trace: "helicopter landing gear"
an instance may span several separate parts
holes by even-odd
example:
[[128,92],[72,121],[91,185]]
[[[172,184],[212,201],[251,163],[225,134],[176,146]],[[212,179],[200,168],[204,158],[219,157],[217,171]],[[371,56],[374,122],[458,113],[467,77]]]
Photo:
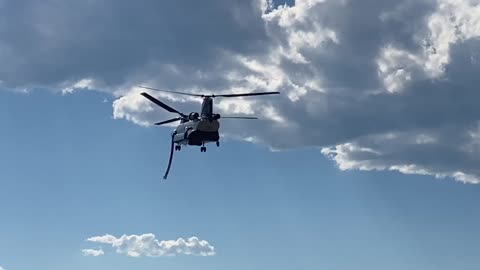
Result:
[[175,151],[180,151],[181,150],[181,146],[180,145],[176,145],[175,147]]
[[218,147],[220,146],[220,142],[218,140],[216,143],[217,148]]
[[201,148],[201,152],[206,152],[206,147],[202,146]]

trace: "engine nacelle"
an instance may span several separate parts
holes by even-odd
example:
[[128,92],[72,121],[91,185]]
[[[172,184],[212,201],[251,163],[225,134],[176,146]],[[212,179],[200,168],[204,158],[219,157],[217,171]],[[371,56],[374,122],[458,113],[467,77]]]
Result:
[[193,112],[189,114],[189,118],[190,120],[194,120],[198,119],[199,115],[199,113]]

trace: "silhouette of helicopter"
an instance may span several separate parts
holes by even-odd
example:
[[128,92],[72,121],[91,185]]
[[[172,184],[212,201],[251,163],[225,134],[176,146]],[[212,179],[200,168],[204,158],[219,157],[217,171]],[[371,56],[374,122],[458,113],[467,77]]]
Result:
[[253,117],[240,117],[230,116],[226,117],[213,113],[213,99],[217,97],[229,98],[234,97],[259,96],[277,94],[281,92],[260,92],[236,94],[213,94],[209,95],[201,94],[196,94],[159,89],[143,86],[138,86],[141,88],[157,91],[202,98],[203,100],[201,108],[201,113],[193,112],[187,115],[173,108],[157,99],[146,92],[142,92],[141,95],[162,108],[169,112],[178,114],[179,116],[171,119],[155,123],[155,125],[161,125],[180,121],[180,123],[175,129],[172,134],[171,147],[170,156],[166,172],[163,178],[167,178],[172,162],[174,150],[180,152],[182,145],[188,145],[201,146],[201,152],[206,152],[205,143],[215,142],[218,148],[220,144],[219,130],[220,126],[219,119],[239,119],[254,120],[259,118]]

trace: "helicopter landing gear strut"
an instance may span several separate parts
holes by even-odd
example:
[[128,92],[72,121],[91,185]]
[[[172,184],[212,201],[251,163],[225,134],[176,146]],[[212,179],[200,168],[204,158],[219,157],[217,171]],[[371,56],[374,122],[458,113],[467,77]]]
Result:
[[[206,152],[207,148],[203,145],[205,145],[203,142],[201,149],[200,147],[201,152]],[[217,148],[218,147],[220,147],[220,143],[218,140],[216,143]]]

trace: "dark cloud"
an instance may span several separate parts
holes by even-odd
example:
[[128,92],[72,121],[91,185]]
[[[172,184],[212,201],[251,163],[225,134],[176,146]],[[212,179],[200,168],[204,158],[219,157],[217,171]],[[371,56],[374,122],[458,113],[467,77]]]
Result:
[[92,77],[103,81],[109,85],[120,84],[134,74],[139,73],[157,63],[173,63],[194,70],[210,66],[220,52],[229,51],[236,53],[256,54],[269,49],[263,46],[266,38],[259,13],[251,1],[225,1],[219,0],[197,1],[158,1],[144,0],[134,3],[130,1],[76,1],[72,0],[62,1],[48,0],[43,2],[31,1],[5,1],[0,12],[1,21],[0,25],[1,49],[9,61],[4,63],[0,70],[0,78],[7,86],[51,85],[70,80],[76,80],[86,77]]

